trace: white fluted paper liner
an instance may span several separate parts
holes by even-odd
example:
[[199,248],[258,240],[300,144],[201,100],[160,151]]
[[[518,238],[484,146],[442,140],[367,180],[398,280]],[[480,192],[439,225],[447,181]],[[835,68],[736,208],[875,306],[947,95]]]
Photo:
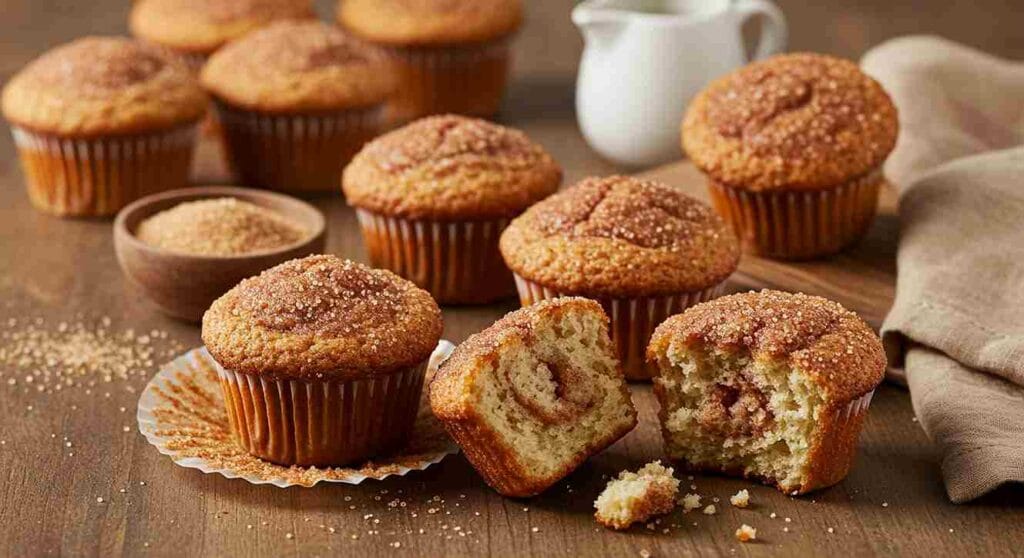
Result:
[[[424,469],[459,451],[457,446],[445,433],[430,411],[426,396],[421,397],[420,410],[408,448],[414,450],[373,460],[359,467],[286,467],[259,460],[234,443],[237,454],[208,456],[202,445],[190,442],[204,439],[220,443],[233,438],[214,361],[206,349],[202,347],[191,350],[163,366],[149,382],[140,397],[137,414],[140,431],[159,452],[170,457],[178,465],[208,473],[218,473],[227,478],[240,478],[255,484],[268,484],[282,488],[293,486],[312,486],[320,482],[358,484],[368,479],[380,480],[390,476],[403,476],[411,471]],[[427,372],[427,385],[439,366],[454,350],[454,345],[443,339],[430,357]],[[426,432],[432,435],[423,448],[417,446]],[[259,467],[260,473],[254,473],[246,467]]]

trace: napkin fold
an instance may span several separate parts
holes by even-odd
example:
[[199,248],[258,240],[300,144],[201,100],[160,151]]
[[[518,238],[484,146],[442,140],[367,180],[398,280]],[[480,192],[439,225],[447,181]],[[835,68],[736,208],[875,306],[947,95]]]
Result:
[[917,418],[940,451],[947,493],[953,502],[968,502],[1007,482],[1024,482],[1024,145],[1024,63],[1010,62],[936,37],[906,37],[884,43],[865,54],[861,66],[888,90],[900,111],[901,131],[898,143],[886,166],[887,177],[900,188],[900,240],[897,255],[898,272],[895,302],[881,331],[895,374],[905,374]]

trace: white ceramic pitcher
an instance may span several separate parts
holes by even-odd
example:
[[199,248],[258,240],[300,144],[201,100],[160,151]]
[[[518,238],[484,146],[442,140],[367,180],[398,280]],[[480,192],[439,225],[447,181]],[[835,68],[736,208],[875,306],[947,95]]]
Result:
[[676,159],[680,156],[679,126],[687,104],[709,81],[747,63],[741,27],[750,17],[763,16],[764,23],[754,58],[762,58],[783,50],[786,42],[786,23],[781,11],[768,0],[588,0],[576,5],[571,18],[584,35],[585,47],[577,80],[576,103],[578,123],[587,142],[604,157],[623,165],[648,166]]

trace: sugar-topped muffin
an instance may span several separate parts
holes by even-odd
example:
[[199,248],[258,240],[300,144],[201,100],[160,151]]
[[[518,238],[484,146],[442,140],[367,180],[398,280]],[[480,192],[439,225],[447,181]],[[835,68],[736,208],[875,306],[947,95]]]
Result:
[[136,0],[132,6],[129,23],[132,34],[147,41],[167,47],[184,56],[197,71],[208,56],[225,44],[271,22],[288,19],[310,19],[316,17],[310,0]]
[[401,122],[432,114],[453,113],[482,116],[496,114],[504,91],[509,65],[509,40],[523,22],[522,0],[340,0],[337,14],[338,23],[350,32],[385,49],[397,65],[402,84],[392,101],[392,118]]
[[448,115],[424,118],[371,141],[344,170],[343,189],[349,204],[356,208],[371,260],[376,266],[388,268],[428,290],[442,303],[480,303],[511,295],[514,291],[513,281],[497,250],[498,237],[511,218],[558,189],[562,176],[561,168],[542,147],[517,130],[474,118]]
[[730,222],[751,252],[783,258],[813,257],[837,251],[860,237],[874,216],[879,186],[882,182],[881,165],[894,147],[898,132],[897,110],[882,86],[861,71],[854,62],[820,54],[798,53],[778,56],[751,64],[713,82],[691,102],[682,125],[682,146],[697,167],[707,174],[716,207]]
[[207,99],[198,83],[182,61],[165,49],[133,40],[114,37],[85,37],[46,52],[12,77],[4,87],[2,105],[5,118],[11,123],[33,204],[41,210],[59,215],[80,216],[110,215],[134,199],[150,193],[185,186],[194,142],[195,126],[205,113]]
[[521,497],[536,495],[571,473],[591,455],[596,454],[629,432],[636,425],[636,413],[609,337],[607,316],[596,302],[580,298],[558,298],[512,312],[458,346],[447,361],[442,364],[430,388],[431,409],[489,485],[503,495]]
[[728,296],[696,306],[665,321],[655,332],[648,349],[648,357],[660,370],[655,382],[667,455],[689,468],[759,479],[788,493],[799,494],[834,484],[845,478],[856,456],[858,438],[874,388],[883,380],[886,358],[879,338],[858,316],[836,303],[820,297],[766,290]]
[[515,275],[523,305],[561,295],[578,295],[600,300],[612,318],[612,329],[628,379],[646,379],[654,372],[644,365],[644,351],[651,333],[661,321],[695,303],[717,296],[723,283],[737,267],[740,253],[737,241],[724,222],[707,205],[662,182],[619,176],[587,179],[531,207],[508,227],[500,241],[501,254]]
[[213,96],[222,127],[229,162],[248,185],[288,191],[330,191],[338,187],[342,168],[366,141],[381,131],[384,103],[395,87],[393,67],[381,53],[335,27],[316,21],[286,21],[269,25],[229,44],[216,52],[204,67],[201,76],[202,84]]
[[[439,341],[442,328],[441,312],[429,294],[389,272],[374,269],[332,256],[318,255],[287,262],[244,281],[214,302],[203,318],[202,339],[218,365],[231,424],[241,446],[254,455],[277,463],[307,465],[341,465],[393,450],[404,441],[415,419],[427,360]],[[281,407],[292,410],[285,417],[279,414]]]

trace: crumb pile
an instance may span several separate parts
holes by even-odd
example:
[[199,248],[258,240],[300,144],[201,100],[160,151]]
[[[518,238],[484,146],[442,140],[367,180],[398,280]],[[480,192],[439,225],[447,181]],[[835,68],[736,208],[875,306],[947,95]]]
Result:
[[269,209],[230,197],[225,197],[181,203],[170,209],[158,213],[144,220],[138,227],[137,236],[141,241],[152,246],[183,254],[211,256],[234,256],[274,250],[297,243],[308,236],[309,232],[300,225]]
[[113,331],[109,318],[104,317],[95,324],[83,319],[59,323],[54,327],[49,325],[41,318],[27,320],[9,319],[0,333],[0,376],[10,388],[49,394],[71,388],[91,389],[114,382],[147,378],[151,373],[155,358],[167,357],[179,353],[183,348],[175,341],[169,341],[167,331],[155,330],[145,333],[138,333],[133,330]]
[[[172,371],[174,380],[167,379],[161,384],[151,386],[160,402],[152,410],[155,426],[142,428],[145,435],[159,439],[156,444],[177,458],[200,458],[211,468],[225,470],[240,476],[265,482],[280,481],[310,487],[320,481],[349,481],[362,477],[380,479],[393,474],[401,474],[404,468],[417,468],[439,457],[454,451],[454,446],[423,400],[409,443],[398,454],[369,461],[360,466],[319,468],[294,466],[287,467],[264,461],[248,453],[235,441],[225,409],[223,394],[212,359],[203,355]],[[432,380],[428,371],[427,383]]]
[[673,475],[673,469],[664,467],[659,460],[646,465],[635,473],[628,471],[621,472],[618,478],[611,480],[595,502],[597,521],[607,527],[619,530],[628,528],[632,524],[645,521],[653,516],[669,513],[675,508],[679,482]]

